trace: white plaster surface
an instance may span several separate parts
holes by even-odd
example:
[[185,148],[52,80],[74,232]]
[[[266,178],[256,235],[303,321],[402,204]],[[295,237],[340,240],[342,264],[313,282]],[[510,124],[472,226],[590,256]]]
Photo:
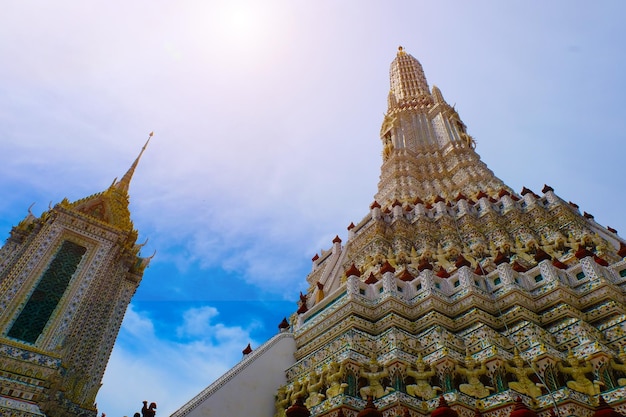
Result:
[[271,417],[275,414],[274,403],[277,389],[286,383],[285,370],[295,363],[294,355],[296,348],[292,333],[279,333],[249,354],[229,371],[174,413],[170,417],[232,417],[239,416],[262,417]]

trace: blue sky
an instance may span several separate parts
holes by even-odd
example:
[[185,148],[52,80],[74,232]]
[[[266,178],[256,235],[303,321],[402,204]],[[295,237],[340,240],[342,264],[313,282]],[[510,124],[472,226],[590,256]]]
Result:
[[477,142],[477,151],[495,174],[518,192],[525,185],[538,193],[546,182],[565,200],[572,200],[602,223],[625,233],[624,152],[626,117],[625,2],[529,1],[263,1],[138,0],[132,1],[25,1],[4,3],[0,23],[0,234],[5,236],[25,215],[32,202],[35,215],[67,196],[71,201],[102,190],[129,168],[151,130],[156,133],[131,183],[131,210],[141,240],[149,238],[143,254],[157,253],[128,311],[98,397],[99,409],[110,417],[134,414],[144,399],[159,403],[158,415],[169,415],[241,359],[241,351],[250,341],[254,348],[276,332],[279,321],[292,313],[315,253],[329,248],[336,233],[345,240],[347,225],[365,217],[377,186],[381,158],[378,134],[389,88],[388,70],[399,44],[421,61],[431,87],[436,84],[458,112]]

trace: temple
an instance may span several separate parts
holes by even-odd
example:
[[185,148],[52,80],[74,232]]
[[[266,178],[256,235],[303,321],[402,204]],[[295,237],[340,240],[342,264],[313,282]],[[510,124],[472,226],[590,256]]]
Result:
[[110,354],[128,305],[140,282],[150,259],[139,256],[142,245],[136,242],[138,236],[130,217],[128,192],[131,180],[146,143],[128,171],[104,191],[73,202],[65,199],[37,217],[30,212],[11,232],[5,244],[0,250],[0,415],[22,417],[46,416],[51,417],[94,417],[97,413],[95,401]]
[[301,294],[296,313],[280,325],[278,334],[262,346],[247,352],[239,364],[174,413],[173,417],[213,415],[289,416],[294,415],[335,416],[377,415],[414,417],[431,415],[490,416],[528,415],[591,416],[597,409],[626,414],[626,276],[626,244],[613,228],[602,226],[572,203],[564,201],[546,184],[538,195],[526,187],[516,193],[490,171],[475,151],[475,143],[455,108],[449,105],[437,87],[430,88],[420,62],[400,47],[391,65],[388,107],[381,127],[382,165],[378,190],[363,220],[349,225],[346,242],[336,236],[329,249],[313,256],[306,294]]

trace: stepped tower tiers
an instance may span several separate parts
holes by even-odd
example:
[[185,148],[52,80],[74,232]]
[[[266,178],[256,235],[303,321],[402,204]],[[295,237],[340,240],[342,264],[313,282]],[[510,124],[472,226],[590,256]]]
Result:
[[130,218],[128,189],[133,174],[147,143],[126,174],[104,191],[74,202],[65,199],[36,218],[31,212],[12,230],[5,244],[0,250],[0,416],[96,416],[95,398],[101,383],[102,377],[127,307],[141,280],[150,259],[139,257],[141,245],[136,243],[138,235]]
[[440,90],[436,86],[430,91],[420,62],[401,48],[390,68],[391,88],[388,97],[388,110],[384,118],[380,134],[383,145],[383,163],[376,201],[383,206],[392,204],[395,200],[402,203],[413,203],[416,199],[427,200],[438,196],[451,201],[460,193],[470,196],[482,191],[494,193],[502,189],[512,192],[485,165],[474,150],[475,143],[455,109],[446,103]]
[[357,224],[350,224],[346,243],[336,236],[331,248],[313,256],[308,291],[301,295],[296,314],[279,326],[280,333],[258,348],[244,350],[244,360],[174,413],[172,417],[249,415],[283,417],[302,415],[333,417],[374,415],[423,417],[448,415],[497,417],[527,415],[592,416],[599,401],[626,415],[626,243],[613,229],[602,227],[588,214],[558,197],[550,186],[544,186],[541,196],[526,188],[518,194],[506,186],[481,162],[463,122],[435,86],[430,91],[420,63],[401,48],[391,66],[389,107],[382,126],[383,161],[378,191],[367,215]]
[[378,191],[367,215],[357,224],[350,224],[346,243],[337,236],[330,249],[314,256],[307,294],[301,294],[297,312],[291,318],[290,330],[295,340],[295,363],[286,370],[286,383],[277,390],[275,416],[284,417],[286,408],[300,397],[313,416],[354,416],[366,407],[368,396],[383,416],[427,416],[440,405],[439,395],[460,415],[504,416],[526,406],[545,417],[549,414],[587,416],[593,414],[599,393],[617,412],[626,413],[626,260],[626,244],[614,229],[600,226],[590,215],[558,197],[549,185],[539,195],[526,188],[517,194],[491,173],[475,151],[475,144],[455,109],[447,104],[438,88],[429,88],[420,63],[400,48],[390,70],[391,90],[381,132],[383,160]]

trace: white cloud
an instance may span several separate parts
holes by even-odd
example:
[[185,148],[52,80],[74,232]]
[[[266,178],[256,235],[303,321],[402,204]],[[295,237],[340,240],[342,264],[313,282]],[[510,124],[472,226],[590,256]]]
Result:
[[143,316],[133,308],[132,303],[128,308],[124,318],[122,330],[130,336],[138,341],[150,341],[156,338],[152,321],[147,317]]
[[145,400],[157,402],[159,415],[169,415],[192,398],[241,359],[241,350],[250,342],[257,343],[250,338],[250,331],[239,326],[227,326],[215,320],[220,313],[213,307],[208,306],[190,309],[184,312],[178,334],[185,342],[171,340],[171,335],[167,334],[162,336],[156,335],[153,321],[145,314],[136,310],[131,303],[125,317],[118,340],[113,350],[97,400],[100,411],[112,416],[131,416],[141,408],[141,401]]
[[249,332],[238,326],[232,327],[225,326],[221,323],[212,323],[213,319],[218,316],[219,313],[215,307],[207,306],[192,308],[186,311],[183,315],[183,324],[176,329],[176,333],[179,338],[195,338],[201,340],[214,340],[220,342],[228,342],[231,340],[242,340],[249,336]]

